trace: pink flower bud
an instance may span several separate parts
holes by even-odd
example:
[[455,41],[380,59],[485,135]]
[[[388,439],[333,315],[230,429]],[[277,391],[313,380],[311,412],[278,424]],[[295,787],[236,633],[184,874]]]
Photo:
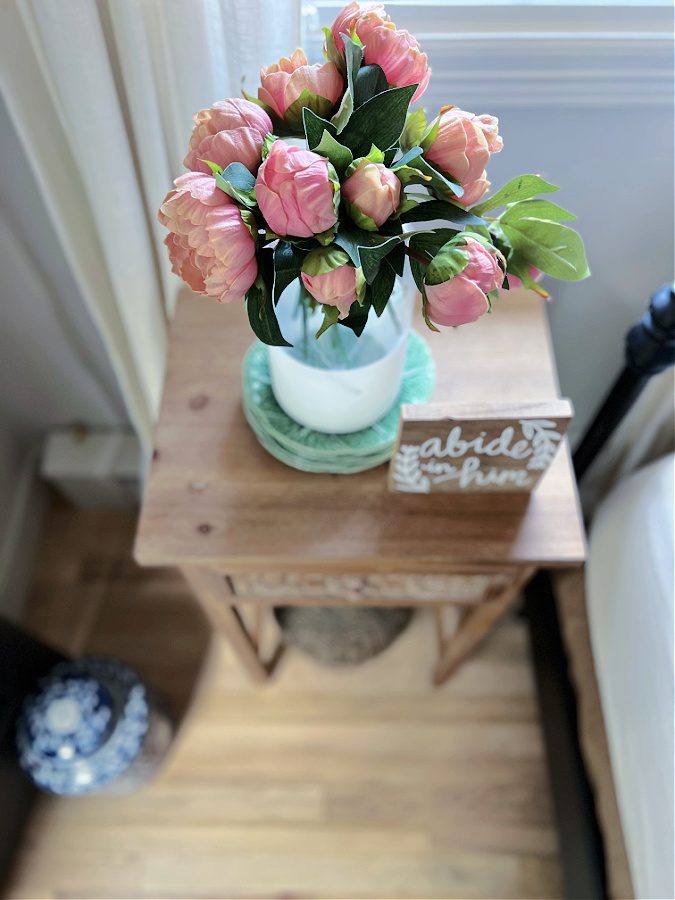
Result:
[[340,320],[346,318],[352,305],[362,293],[366,285],[361,274],[351,263],[347,254],[335,245],[323,248],[318,248],[310,252],[303,263],[301,277],[305,288],[318,303],[338,307]]
[[504,144],[498,133],[498,118],[488,115],[478,116],[460,109],[450,108],[441,111],[437,134],[428,146],[424,146],[424,155],[428,161],[460,183],[466,192],[459,200],[467,207],[479,201],[489,188],[485,169],[492,154],[500,151]]
[[344,52],[344,42],[340,34],[352,35],[354,31],[364,45],[364,61],[366,65],[378,64],[384,72],[389,85],[399,87],[415,84],[419,86],[413,98],[413,102],[419,99],[427,88],[431,74],[426,54],[421,52],[418,42],[408,31],[396,28],[380,3],[368,3],[361,6],[356,2],[352,2],[339,13],[331,29],[333,39],[339,51]]
[[313,152],[290,145],[281,140],[276,140],[271,146],[269,154],[259,170],[255,188],[256,198],[261,211],[270,229],[277,234],[301,237],[310,237],[330,229],[337,221],[336,207],[337,179],[333,169],[325,158]]
[[272,123],[266,112],[250,100],[234,98],[216,102],[212,108],[202,110],[194,116],[195,125],[190,138],[189,149],[184,161],[185,168],[211,175],[209,167],[200,160],[209,160],[225,168],[232,162],[241,162],[251,171],[255,173],[261,162],[261,148],[266,135],[273,131]]
[[484,170],[480,177],[474,181],[463,183],[464,192],[461,198],[457,198],[457,202],[467,207],[477,204],[487,193],[490,187],[491,182],[487,178],[487,174]]
[[367,230],[376,230],[396,212],[400,203],[401,184],[396,175],[384,165],[363,159],[352,174],[341,185],[341,194],[346,203],[349,214],[359,226]]
[[418,101],[427,89],[431,74],[426,53],[422,53],[416,38],[407,31],[381,26],[373,29],[364,42],[364,61],[367,65],[376,64],[383,70],[390,86],[401,87],[413,84],[419,84],[411,102]]
[[158,220],[170,231],[164,242],[168,249],[173,272],[183,279],[195,292],[213,297],[224,303],[242,299],[257,277],[257,267],[253,237],[244,223],[241,213],[234,201],[216,186],[215,179],[209,175],[190,172],[175,179],[175,189],[168,193],[158,212]]
[[487,295],[500,286],[503,280],[503,274],[497,260],[496,253],[492,252],[479,241],[465,235],[457,246],[468,254],[470,260],[461,273],[439,284],[425,284],[427,300],[426,312],[431,321],[441,325],[458,326],[475,321],[487,311],[489,307]]
[[376,27],[383,26],[394,29],[395,25],[385,11],[383,4],[374,2],[360,4],[356,2],[351,2],[343,8],[334,21],[331,30],[334,43],[340,52],[344,52],[344,42],[341,36],[343,34],[350,36],[355,32],[364,44],[369,33]]
[[260,74],[261,86],[258,90],[258,99],[270,107],[277,116],[289,127],[302,127],[302,109],[291,109],[305,90],[312,96],[304,98],[303,105],[321,116],[327,116],[342,94],[344,85],[342,77],[333,61],[323,64],[309,65],[304,52],[297,48],[290,58],[282,58],[279,62],[262,69]]

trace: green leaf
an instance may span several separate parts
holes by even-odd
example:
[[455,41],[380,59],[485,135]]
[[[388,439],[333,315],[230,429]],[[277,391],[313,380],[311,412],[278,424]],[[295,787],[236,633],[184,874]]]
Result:
[[309,149],[313,150],[320,144],[324,131],[327,131],[331,136],[336,137],[336,130],[332,124],[326,120],[318,116],[308,108],[303,108],[303,119],[305,135]]
[[395,284],[397,274],[390,261],[390,257],[386,257],[383,261],[375,278],[372,283],[371,292],[372,304],[377,316],[381,316],[386,306]]
[[217,186],[237,202],[252,209],[256,206],[255,189],[255,177],[241,162],[234,162],[229,164],[223,172],[214,175]]
[[274,289],[273,296],[274,304],[277,304],[285,288],[300,276],[302,263],[305,257],[303,253],[290,243],[280,240],[273,251],[274,273]]
[[401,137],[401,146],[405,149],[415,148],[420,142],[427,127],[425,111],[422,107],[407,115],[405,125]]
[[329,159],[338,173],[343,174],[345,170],[352,163],[353,159],[351,151],[338,142],[327,130],[324,130],[321,140],[314,148],[314,152],[318,153]]
[[422,296],[422,312],[423,318],[429,330],[440,334],[440,331],[429,317],[427,309],[428,305],[428,300],[426,292],[426,288],[424,284],[422,284],[421,292]]
[[500,222],[512,220],[515,218],[532,217],[552,221],[563,221],[577,219],[576,215],[564,209],[553,202],[543,199],[530,199],[520,201],[509,205],[499,218]]
[[315,336],[317,339],[330,327],[338,322],[340,312],[337,307],[324,304],[322,308],[324,314],[324,318],[321,326]]
[[551,276],[565,281],[575,281],[588,277],[589,271],[582,240],[575,231],[559,223],[525,216],[500,222],[503,233],[513,249],[526,261]]
[[388,237],[362,230],[354,226],[342,224],[335,238],[335,242],[345,250],[356,266],[361,266],[367,283],[371,284],[377,274],[382,259],[403,239],[397,235]]
[[372,144],[388,149],[398,142],[405,123],[406,113],[417,86],[412,85],[388,90],[370,99],[355,110],[341,134],[341,142],[350,148],[355,158],[367,154]]
[[424,152],[428,150],[436,139],[440,128],[441,117],[439,114],[425,130],[420,139],[420,144]]
[[389,86],[386,76],[382,69],[376,63],[361,67],[356,74],[353,84],[354,95],[354,108],[357,108],[365,102],[375,96],[388,90]]
[[240,213],[242,220],[255,242],[257,243],[259,239],[258,223],[253,210],[247,208],[245,209],[240,209]]
[[461,232],[453,229],[442,228],[431,231],[426,231],[413,233],[410,242],[410,248],[417,253],[427,257],[430,261],[440,249],[444,245],[455,237]]
[[383,162],[385,166],[390,167],[392,164],[396,155],[400,151],[397,143],[391,147],[386,149],[383,154]]
[[392,166],[392,170],[395,171],[399,168],[405,167],[407,165],[414,159],[422,155],[423,152],[421,147],[416,146],[412,148],[405,153],[397,160],[396,160]]
[[462,272],[469,263],[469,255],[467,251],[459,247],[451,241],[440,249],[427,268],[425,276],[425,283],[431,285],[444,283]]
[[271,249],[263,249],[257,254],[259,271],[256,280],[246,295],[246,306],[250,324],[255,334],[263,343],[273,346],[292,346],[283,337],[275,314],[272,293],[272,287],[274,276],[273,253]]
[[454,182],[429,163],[423,156],[417,156],[408,163],[403,173],[396,173],[405,185],[410,182],[424,185],[442,199],[460,198],[464,192],[460,184]]
[[418,261],[411,259],[410,265],[414,280],[422,296],[422,312],[423,318],[429,330],[439,333],[439,329],[433,324],[429,317],[427,312],[428,300],[426,292],[426,287],[424,281],[424,269]]
[[344,210],[352,221],[360,228],[367,231],[374,232],[378,231],[378,226],[374,220],[361,211],[359,207],[344,197],[342,201]]
[[286,110],[282,119],[276,118],[280,125],[279,130],[285,135],[295,135],[302,134],[304,109],[308,109],[320,118],[329,115],[335,104],[326,98],[317,95],[305,88],[299,96]]
[[222,177],[240,191],[250,191],[254,188],[256,180],[255,176],[240,162],[232,162],[222,172]]
[[[355,266],[360,266],[362,270],[367,283],[372,284],[383,259],[396,250],[402,242],[419,234],[426,234],[430,232],[403,232],[400,223],[394,220],[389,220],[381,229],[379,234],[363,230],[350,223],[341,223],[334,241],[347,253]],[[396,261],[397,268],[401,265]],[[445,243],[447,238],[440,243]],[[398,255],[394,260],[399,260]]]
[[261,157],[263,161],[266,159],[274,142],[279,138],[276,135],[269,133],[265,135],[261,149]]
[[550,193],[558,191],[558,187],[547,182],[538,175],[526,174],[514,178],[505,185],[493,196],[474,207],[474,212],[479,215],[510,203],[535,197],[541,193]]
[[356,300],[351,306],[349,315],[344,319],[338,321],[338,324],[353,331],[358,338],[361,335],[366,325],[371,305],[371,299],[367,297],[363,304],[359,304]]
[[394,248],[386,258],[386,262],[390,264],[398,276],[402,277],[404,273],[405,261],[406,256],[404,243],[400,243],[397,247]]
[[219,175],[217,174],[222,174],[222,166],[212,161],[205,159],[200,159],[200,161],[204,162],[209,168],[214,176]]
[[[530,275],[528,262],[516,251],[512,251],[508,260],[507,270],[509,274],[514,275],[519,278],[526,289],[532,290],[540,296],[546,299],[549,297],[548,292],[539,285]],[[505,291],[509,289],[508,280],[507,276],[502,287]]]
[[337,48],[330,28],[326,27],[322,29],[324,36],[324,56],[326,60],[334,63],[340,72],[344,74],[345,68],[345,62],[344,57]]
[[420,292],[424,292],[424,280],[425,268],[418,260],[409,257],[409,264],[413,278],[417,287]]
[[342,35],[345,51],[345,60],[347,80],[347,86],[339,108],[331,120],[339,135],[345,128],[354,110],[355,81],[363,60],[363,46],[346,35]]
[[403,233],[403,227],[399,221],[395,219],[388,219],[380,228],[380,233],[387,236],[400,235]]
[[484,225],[484,221],[470,212],[461,207],[449,202],[440,200],[432,200],[418,204],[404,213],[398,218],[404,223],[428,221],[442,219],[462,227],[468,225]]

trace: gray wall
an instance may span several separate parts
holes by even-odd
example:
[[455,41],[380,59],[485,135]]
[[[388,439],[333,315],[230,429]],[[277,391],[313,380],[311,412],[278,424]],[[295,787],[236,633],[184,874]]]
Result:
[[524,171],[538,172],[563,188],[552,199],[579,215],[575,226],[585,239],[592,277],[580,283],[564,283],[547,278],[545,285],[552,295],[549,311],[562,391],[573,400],[577,412],[570,437],[578,438],[621,366],[624,333],[644,311],[650,294],[663,283],[673,279],[673,115],[652,109],[596,109],[556,109],[540,115],[514,109],[494,110],[501,118],[506,149],[491,161],[490,176],[495,186]]

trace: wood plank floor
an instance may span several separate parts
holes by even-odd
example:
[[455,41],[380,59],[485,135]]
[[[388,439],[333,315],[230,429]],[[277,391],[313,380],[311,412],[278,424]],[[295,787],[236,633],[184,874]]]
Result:
[[103,652],[117,656],[170,695],[183,721],[172,754],[161,774],[143,792],[124,798],[43,799],[33,818],[8,896],[14,898],[523,898],[560,897],[562,889],[548,783],[523,623],[514,618],[504,623],[482,649],[444,688],[431,688],[429,678],[435,639],[431,614],[419,614],[408,631],[382,657],[350,670],[323,669],[295,651],[286,654],[273,685],[255,688],[244,678],[226,646],[213,639],[179,576],[164,570],[140,571],[129,558],[135,518],[130,514],[75,511],[56,501],[50,514],[27,616],[31,630],[68,652]]

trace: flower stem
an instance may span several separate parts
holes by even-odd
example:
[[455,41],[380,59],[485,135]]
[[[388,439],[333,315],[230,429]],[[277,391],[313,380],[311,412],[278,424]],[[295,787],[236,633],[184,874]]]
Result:
[[428,266],[429,260],[422,255],[412,250],[408,246],[404,244],[405,254],[410,258],[415,260],[424,266]]

